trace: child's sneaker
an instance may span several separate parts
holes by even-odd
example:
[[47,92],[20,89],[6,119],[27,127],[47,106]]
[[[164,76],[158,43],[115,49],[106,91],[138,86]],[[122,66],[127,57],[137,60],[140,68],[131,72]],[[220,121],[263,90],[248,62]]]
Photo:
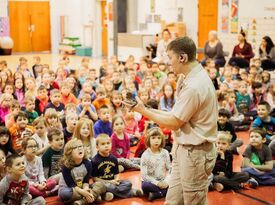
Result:
[[118,165],[119,173],[125,172],[123,171],[125,170],[124,167],[122,165]]
[[87,205],[88,204],[86,200],[84,199],[80,199],[80,200],[75,201],[74,200],[73,205]]
[[213,187],[216,191],[221,192],[224,188],[224,186],[220,183],[214,183]]
[[103,203],[102,198],[100,195],[96,198],[95,202],[99,204],[102,203]]
[[143,196],[143,191],[139,189],[132,189],[132,196],[136,197],[140,197]]
[[113,200],[114,196],[113,193],[109,192],[106,192],[104,196],[104,200],[106,201],[110,201]]
[[254,188],[252,189],[254,189],[258,187],[259,185],[257,181],[253,178],[250,178],[247,182],[243,184],[243,188],[248,189]]

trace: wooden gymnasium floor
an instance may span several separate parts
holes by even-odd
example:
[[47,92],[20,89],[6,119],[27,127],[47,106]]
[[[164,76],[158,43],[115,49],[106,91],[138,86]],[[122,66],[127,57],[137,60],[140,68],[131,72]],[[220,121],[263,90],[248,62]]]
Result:
[[[264,187],[258,187],[257,189],[249,190],[242,190],[241,192],[248,195],[255,197],[255,200],[248,197],[232,191],[226,191],[221,193],[215,192],[217,191],[212,191],[208,193],[208,204],[211,205],[252,205],[275,204],[275,186],[268,186]],[[150,202],[145,198],[131,198],[127,199],[117,199],[113,201],[108,203],[103,203],[107,205],[111,204],[116,205],[150,205],[148,204],[163,205],[164,203],[164,199],[160,199]],[[139,171],[129,171],[121,174],[121,178],[125,179],[129,179],[133,184],[133,188],[139,188],[141,185]],[[244,140],[244,144],[241,148],[242,153],[243,152],[248,142],[248,132],[237,132],[238,137]],[[234,171],[240,171],[241,159],[242,161],[242,156],[238,156],[234,155]],[[52,205],[59,205],[63,203],[57,201],[57,197],[51,197],[47,199],[47,204]]]
[[[256,198],[252,199],[246,196],[230,191],[220,193],[213,191],[208,193],[208,199],[209,205],[254,205],[271,204],[275,204],[275,186],[271,187],[260,187],[255,190],[245,190],[241,192]],[[33,56],[38,55],[41,57],[41,63],[48,63],[54,71],[57,67],[58,59],[62,56],[50,54],[18,54],[10,56],[0,56],[0,60],[7,60],[8,64],[8,68],[14,70],[18,65],[20,56],[27,57],[29,66],[31,68],[33,61]],[[153,204],[149,202],[144,198],[131,198],[129,199],[125,199],[115,200],[111,202],[104,204],[125,205],[146,205]],[[133,187],[139,188],[141,184],[140,180],[139,171],[129,171],[131,172],[122,173],[120,178],[129,179],[133,183]],[[71,63],[70,64],[73,69],[79,67],[82,57],[70,56]],[[244,140],[244,144],[241,150],[244,152],[245,146],[248,142],[248,133],[244,132],[238,132],[238,137]],[[234,156],[234,171],[240,171],[240,167],[242,158],[241,156]],[[47,199],[47,205],[58,205],[62,204],[58,199],[58,197],[51,197]],[[94,59],[90,62],[92,66],[98,69],[101,61],[100,59]],[[159,205],[164,205],[164,199],[160,200],[155,200],[153,203]]]

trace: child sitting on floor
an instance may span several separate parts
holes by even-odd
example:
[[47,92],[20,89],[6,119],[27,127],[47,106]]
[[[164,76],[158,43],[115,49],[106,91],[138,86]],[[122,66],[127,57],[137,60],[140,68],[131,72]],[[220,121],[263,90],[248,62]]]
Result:
[[44,171],[46,178],[59,174],[60,172],[59,160],[62,158],[63,154],[64,141],[64,137],[62,131],[56,128],[53,128],[48,131],[48,138],[50,146],[43,155],[42,158],[43,165]]
[[233,154],[239,154],[239,148],[242,146],[243,142],[241,139],[237,139],[237,136],[232,125],[229,121],[230,117],[230,115],[229,111],[223,108],[219,110],[218,119],[218,131],[226,131],[230,132],[231,136],[230,150]]
[[128,180],[123,180],[119,179],[119,175],[118,164],[117,158],[112,155],[111,152],[112,147],[111,140],[109,136],[105,134],[100,134],[96,139],[96,145],[98,150],[98,154],[92,159],[92,175],[95,182],[99,181],[104,183],[107,188],[107,191],[113,193],[115,197],[126,198],[137,196],[142,196],[143,194],[141,190],[132,189],[132,183]]
[[20,156],[16,154],[14,154],[7,157],[6,162],[7,172],[8,174],[1,180],[0,185],[1,189],[0,190],[0,204],[25,205],[33,205],[37,204],[42,205],[46,204],[45,199],[41,196],[31,200],[31,196],[29,194],[29,184],[28,180],[25,175],[25,163],[23,157]]
[[111,136],[113,131],[112,130],[112,123],[110,121],[111,116],[110,115],[110,111],[109,107],[105,106],[100,107],[99,112],[99,117],[100,119],[95,123],[94,128],[95,136],[99,136],[97,135],[104,133],[110,136]]
[[120,115],[115,115],[113,118],[112,123],[113,129],[113,133],[111,137],[112,141],[112,154],[116,157],[118,158],[119,168],[121,169],[118,171],[122,172],[125,169],[140,169],[139,163],[140,165],[140,159],[138,158],[130,158],[130,140],[128,136],[129,135],[125,133],[125,123],[123,117]]
[[240,189],[245,186],[244,185],[243,183],[247,182],[249,179],[249,174],[248,174],[244,172],[233,172],[233,156],[231,152],[229,151],[230,147],[231,139],[232,137],[230,133],[221,131],[218,134],[216,142],[217,152],[218,156],[217,157],[215,166],[212,172],[214,175],[213,184],[213,188],[219,192],[225,189],[231,189],[236,190]]
[[[103,183],[99,182],[95,182],[95,183],[89,186],[89,180],[91,176],[92,166],[91,162],[88,159],[85,152],[84,147],[81,140],[74,138],[65,145],[64,151],[64,155],[61,160],[62,168],[62,175],[59,182],[60,187],[58,194],[62,201],[66,203],[72,203],[75,205],[86,205],[89,203],[93,203],[102,194],[106,193],[106,188]],[[109,196],[109,200],[113,199]]]
[[270,148],[265,144],[266,140],[266,134],[262,129],[258,128],[255,128],[250,131],[250,140],[249,138],[250,143],[249,144],[246,148],[243,154],[244,159],[243,157],[242,171],[245,172],[249,173],[249,175],[255,179],[258,184],[263,185],[275,185],[275,169],[273,166],[272,158],[272,154]]
[[30,194],[34,197],[42,196],[43,197],[52,196],[50,195],[54,194],[54,189],[56,185],[56,181],[52,179],[50,179],[46,180],[44,176],[42,161],[40,157],[36,156],[36,152],[38,147],[38,143],[32,138],[25,138],[22,142],[22,148],[24,155],[23,159],[24,158],[26,169],[25,173],[28,179],[29,183],[29,188]]
[[157,126],[150,129],[149,128],[146,132],[145,142],[147,147],[148,147],[141,157],[141,168],[142,188],[143,192],[148,196],[148,201],[152,201],[155,199],[165,197],[169,186],[168,181],[168,177],[170,174],[171,165],[170,158],[168,151],[162,148],[165,146],[165,137],[160,128]]

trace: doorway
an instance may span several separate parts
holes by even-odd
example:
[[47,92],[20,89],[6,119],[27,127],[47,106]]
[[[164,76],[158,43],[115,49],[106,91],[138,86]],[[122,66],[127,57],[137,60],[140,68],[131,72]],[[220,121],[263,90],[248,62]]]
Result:
[[107,5],[105,0],[103,1],[101,1],[101,20],[102,36],[102,56],[107,56],[108,54],[108,22]]
[[49,1],[30,2],[24,1],[26,2],[16,1],[9,1],[10,30],[11,36],[14,42],[14,46],[13,51],[16,52],[28,52],[51,51],[50,23],[50,8]]
[[[218,29],[218,0],[209,0],[207,1],[203,0],[199,0],[198,3],[198,48],[204,48],[204,45],[208,39],[208,35],[209,31]],[[203,54],[199,54],[199,57],[197,57],[201,60],[203,58]]]

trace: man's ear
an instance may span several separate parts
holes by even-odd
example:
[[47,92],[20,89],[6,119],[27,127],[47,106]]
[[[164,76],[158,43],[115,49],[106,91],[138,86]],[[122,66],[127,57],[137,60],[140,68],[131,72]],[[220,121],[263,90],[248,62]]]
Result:
[[180,61],[181,63],[185,63],[188,62],[188,55],[186,54],[180,54],[179,57],[180,57]]

